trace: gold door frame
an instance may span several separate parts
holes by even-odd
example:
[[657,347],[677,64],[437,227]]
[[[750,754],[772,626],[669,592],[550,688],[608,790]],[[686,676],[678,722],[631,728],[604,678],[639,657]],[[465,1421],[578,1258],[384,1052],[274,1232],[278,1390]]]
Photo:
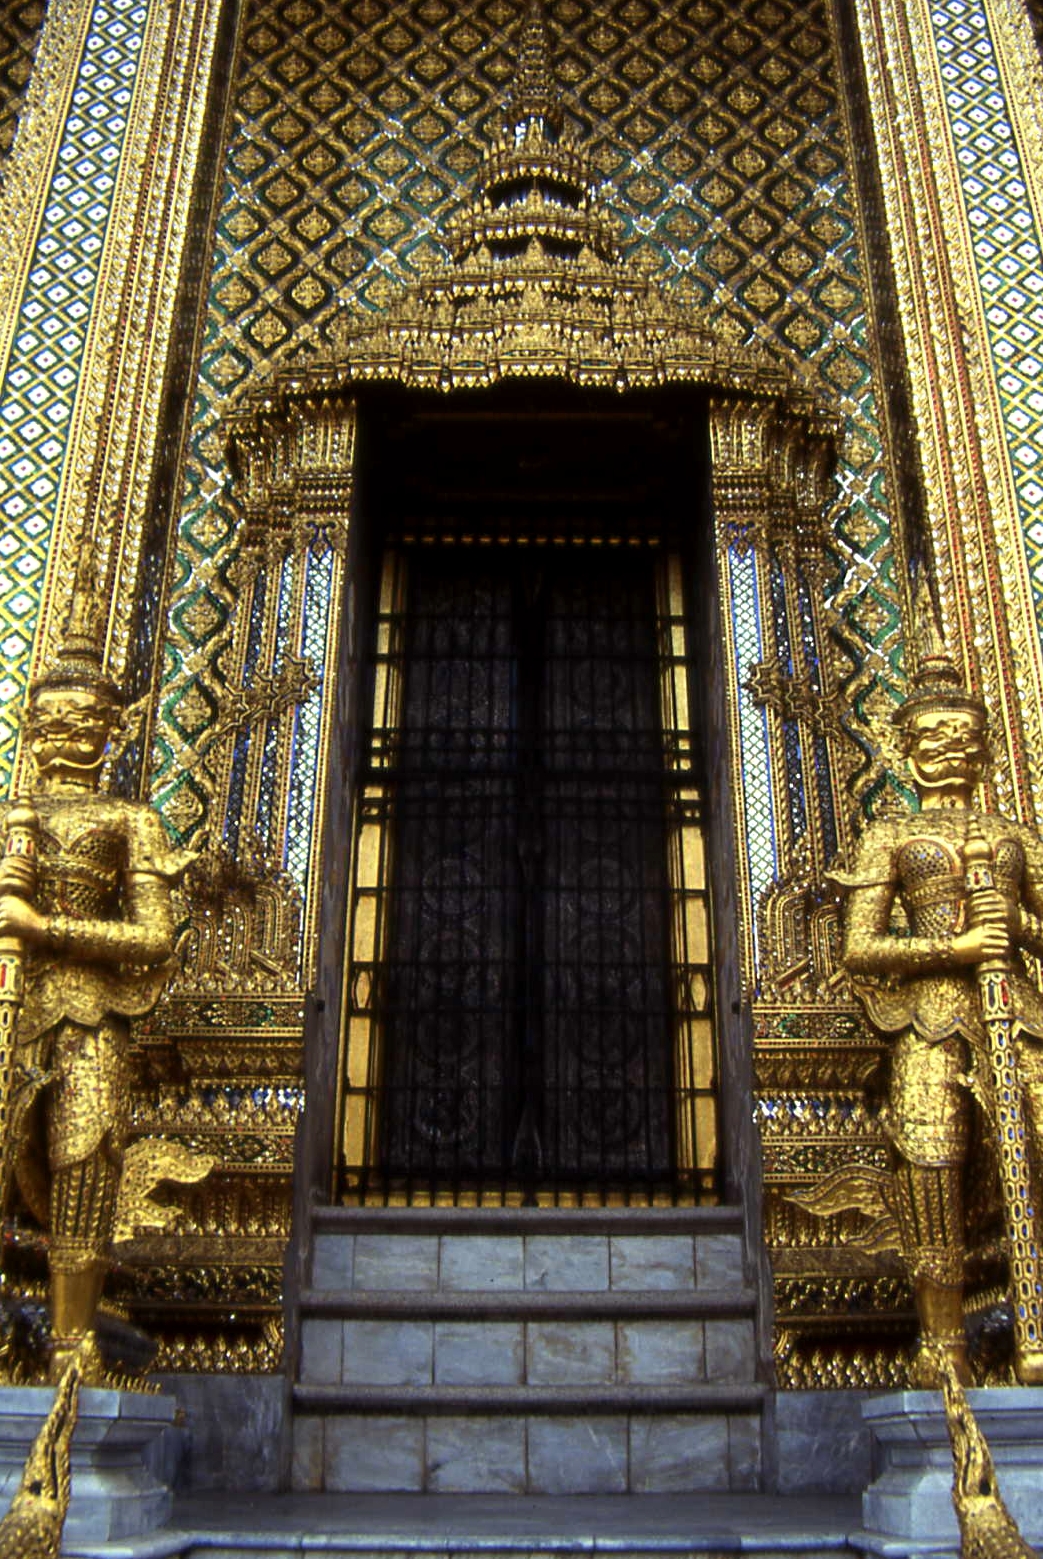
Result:
[[[741,715],[752,699],[744,684],[746,668],[736,659],[734,570],[751,557],[760,576],[774,556],[785,571],[798,557],[816,577],[829,536],[824,511],[831,496],[837,427],[775,364],[724,364],[707,353],[705,339],[690,334],[690,319],[678,310],[674,336],[661,342],[671,350],[671,373],[658,374],[705,397],[708,410],[713,540],[728,776],[722,782],[730,797],[736,878],[721,897],[734,901],[741,991],[754,991],[756,905],[748,870]],[[357,412],[373,379],[417,389],[429,389],[431,357],[424,358],[422,375],[409,371],[400,354],[377,355],[371,333],[347,348],[339,360],[281,374],[271,385],[249,397],[230,424],[231,443],[250,534],[258,538],[258,560],[263,536],[306,537],[335,512],[338,528],[338,573],[350,594]],[[341,866],[353,826],[354,804],[327,789],[336,771],[327,753],[316,781],[327,821],[324,843],[313,850],[318,883],[323,883],[322,936],[305,949],[305,966],[315,983],[314,1013],[306,1038],[309,1168],[298,1173],[298,1195],[333,1193],[340,1150],[345,1047],[350,1047],[345,986],[348,873]],[[380,874],[383,845],[374,836],[359,838],[364,875]],[[795,704],[797,721],[809,741],[820,726],[820,710],[806,699]],[[580,364],[548,360],[546,377],[586,385]],[[341,665],[327,666],[329,709],[342,699]],[[352,929],[356,964],[377,942],[373,931]],[[760,646],[762,663],[779,653],[766,627]],[[351,635],[350,611],[343,611],[341,639]],[[325,882],[332,870],[337,876],[339,901]],[[723,1118],[724,1141],[730,1140],[736,1125]],[[644,359],[643,389],[656,367]],[[845,808],[835,796],[838,821],[843,826]],[[830,751],[839,733],[826,729]],[[412,326],[414,362],[421,355]],[[764,718],[778,720],[780,712],[769,708]],[[512,378],[498,368],[491,378]],[[382,321],[385,342],[392,325]],[[821,703],[836,695],[825,688]]]

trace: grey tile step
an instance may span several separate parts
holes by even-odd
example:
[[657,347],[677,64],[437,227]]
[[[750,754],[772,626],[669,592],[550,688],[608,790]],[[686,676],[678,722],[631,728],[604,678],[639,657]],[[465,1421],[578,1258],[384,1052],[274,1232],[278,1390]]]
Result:
[[[783,1497],[745,1492],[738,1494],[687,1494],[567,1496],[321,1494],[197,1496],[176,1501],[172,1526],[146,1539],[128,1540],[119,1546],[120,1559],[237,1559],[256,1554],[259,1559],[300,1559],[303,1552],[327,1559],[448,1559],[597,1559],[689,1559],[692,1554],[717,1559],[724,1555],[756,1554],[758,1559],[808,1559],[827,1554],[854,1559],[847,1535],[861,1523],[859,1501],[854,1496]],[[112,1559],[109,1545],[73,1545],[68,1552],[80,1559]]]
[[293,1412],[314,1414],[441,1415],[568,1415],[645,1414],[696,1415],[761,1412],[770,1390],[759,1382],[732,1385],[634,1386],[630,1384],[566,1386],[561,1385],[457,1386],[435,1385],[405,1386],[328,1386],[297,1384],[293,1387]]
[[756,1297],[752,1288],[742,1287],[732,1291],[670,1290],[533,1290],[393,1291],[385,1290],[336,1292],[325,1289],[306,1289],[300,1294],[299,1309],[303,1315],[337,1319],[396,1318],[416,1320],[463,1319],[475,1321],[512,1318],[561,1319],[690,1319],[748,1317],[756,1312]]
[[[254,1553],[266,1559],[299,1559],[302,1553],[317,1552],[324,1559],[404,1559],[405,1553],[432,1552],[446,1559],[445,1548],[430,1549],[372,1546],[352,1539],[305,1533],[300,1536],[280,1540],[263,1531],[237,1533],[227,1539],[208,1531],[196,1535],[166,1532],[160,1538],[129,1540],[115,1549],[110,1545],[77,1546],[62,1551],[70,1559],[246,1559]],[[855,1559],[867,1551],[828,1539],[818,1543],[813,1535],[805,1538],[799,1546],[753,1545],[735,1538],[723,1545],[719,1534],[694,1534],[681,1548],[645,1548],[616,1544],[611,1549],[612,1559],[659,1559],[663,1553],[677,1554],[682,1559],[701,1554],[707,1559],[723,1559],[723,1555],[755,1554],[758,1559],[822,1559],[829,1555]],[[505,1543],[492,1555],[487,1547],[454,1546],[451,1559],[505,1559],[516,1554],[522,1559],[534,1559],[534,1547],[525,1544],[516,1549]],[[549,1543],[535,1554],[536,1559],[562,1551],[572,1559],[574,1545]]]
[[356,1387],[460,1387],[583,1386],[682,1387],[747,1384],[756,1380],[755,1331],[753,1317],[592,1319],[588,1316],[494,1320],[386,1317],[350,1319],[320,1315],[303,1318],[298,1376],[301,1385]]
[[316,1207],[312,1211],[312,1228],[324,1232],[438,1234],[606,1234],[610,1232],[680,1234],[740,1232],[743,1226],[742,1209],[736,1204],[669,1208],[626,1207],[612,1208],[454,1208],[392,1207],[362,1208],[335,1206]]
[[[62,1548],[65,1559],[246,1559],[255,1554],[264,1559],[301,1559],[302,1553],[316,1553],[323,1559],[404,1559],[415,1554],[432,1554],[438,1559],[476,1559],[547,1559],[560,1554],[570,1559],[609,1552],[612,1559],[693,1559],[693,1555],[711,1559],[753,1554],[758,1559],[863,1559],[867,1549],[850,1546],[844,1536],[807,1531],[792,1539],[786,1534],[781,1543],[747,1538],[738,1532],[696,1531],[674,1541],[646,1544],[610,1541],[610,1548],[550,1537],[543,1542],[500,1540],[493,1551],[486,1542],[456,1543],[447,1551],[444,1539],[430,1543],[368,1542],[349,1536],[308,1529],[282,1537],[262,1527],[231,1531],[201,1525],[194,1531],[168,1530],[147,1539],[128,1539],[118,1545],[90,1544]],[[304,1500],[354,1497],[301,1494],[293,1497]],[[655,1502],[645,1495],[606,1496]],[[390,1499],[438,1497],[393,1495]],[[749,1500],[750,1496],[724,1496]]]
[[[416,1544],[372,1544],[347,1537],[309,1531],[280,1538],[263,1529],[226,1533],[203,1527],[198,1532],[164,1531],[159,1537],[127,1540],[114,1549],[112,1545],[78,1545],[62,1550],[67,1559],[245,1559],[255,1554],[266,1559],[301,1559],[302,1553],[318,1553],[322,1559],[405,1559],[406,1555],[430,1553],[446,1559],[444,1542],[421,1547]],[[828,1534],[819,1539],[814,1533],[802,1534],[797,1547],[789,1539],[782,1545],[745,1540],[739,1535],[695,1532],[673,1545],[636,1546],[615,1542],[609,1550],[613,1559],[662,1559],[663,1554],[682,1559],[705,1555],[705,1559],[731,1559],[731,1555],[756,1555],[758,1559],[836,1559],[857,1559],[869,1550],[850,1546],[845,1539]],[[549,1538],[544,1544],[500,1542],[493,1553],[484,1542],[472,1547],[464,1543],[452,1546],[452,1559],[547,1559],[560,1553],[574,1559],[579,1554],[592,1554],[595,1549]],[[646,1495],[610,1496],[649,1501]],[[298,1495],[303,1499],[313,1499],[314,1495]]]
[[460,1412],[441,1414],[301,1414],[293,1420],[293,1487],[327,1492],[484,1493],[544,1495],[634,1493],[757,1491],[762,1485],[761,1414],[745,1410],[724,1413],[489,1414]]
[[604,1224],[598,1231],[578,1232],[539,1224],[514,1232],[489,1224],[477,1229],[416,1232],[380,1224],[353,1232],[348,1229],[316,1229],[312,1239],[310,1290],[342,1293],[356,1289],[366,1292],[488,1292],[649,1291],[732,1293],[744,1287],[743,1235],[736,1229],[668,1225],[656,1232]]

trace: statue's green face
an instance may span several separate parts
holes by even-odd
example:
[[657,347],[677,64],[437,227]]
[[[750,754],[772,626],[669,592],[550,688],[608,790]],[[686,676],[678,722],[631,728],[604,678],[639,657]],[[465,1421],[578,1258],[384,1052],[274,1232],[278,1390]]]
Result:
[[908,733],[908,760],[918,786],[925,790],[976,786],[982,777],[987,759],[984,725],[982,717],[971,709],[938,709],[926,710],[914,717]]
[[28,742],[39,773],[43,776],[67,775],[88,778],[98,773],[115,723],[115,712],[111,702],[88,689],[68,688],[44,688],[35,695],[30,706],[26,726]]

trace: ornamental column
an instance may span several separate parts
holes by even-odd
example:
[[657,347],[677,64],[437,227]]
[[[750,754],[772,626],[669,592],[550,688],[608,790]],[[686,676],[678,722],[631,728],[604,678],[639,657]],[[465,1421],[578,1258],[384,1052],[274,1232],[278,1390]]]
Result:
[[[166,441],[166,398],[191,346],[190,329],[179,329],[187,258],[205,238],[189,228],[203,149],[213,135],[220,106],[210,93],[214,61],[221,48],[222,0],[54,0],[48,9],[14,145],[6,169],[0,220],[0,517],[8,548],[0,556],[0,631],[6,670],[0,690],[0,792],[18,784],[22,771],[16,720],[26,689],[54,646],[70,596],[75,560],[85,546],[93,550],[103,595],[110,603],[106,648],[107,668],[136,698],[149,692],[166,548],[164,487],[172,482],[175,440]],[[141,739],[127,782],[140,785],[146,739]]]
[[857,0],[857,14],[915,415],[933,558],[946,634],[969,684],[983,693],[990,711],[997,763],[996,800],[1020,818],[1039,817],[1038,798],[1043,777],[1043,386],[1043,95],[1039,56],[1023,0]]

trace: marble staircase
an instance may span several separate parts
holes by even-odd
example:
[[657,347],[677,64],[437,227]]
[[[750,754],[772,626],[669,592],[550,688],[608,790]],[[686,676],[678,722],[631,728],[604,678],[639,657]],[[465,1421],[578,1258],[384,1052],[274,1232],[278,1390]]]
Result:
[[756,1376],[756,1296],[745,1268],[739,1209],[317,1209],[312,1214],[308,1285],[299,1297],[299,1357],[292,1387],[292,1486],[297,1491],[539,1494],[543,1495],[754,1491],[762,1486],[764,1386]]

